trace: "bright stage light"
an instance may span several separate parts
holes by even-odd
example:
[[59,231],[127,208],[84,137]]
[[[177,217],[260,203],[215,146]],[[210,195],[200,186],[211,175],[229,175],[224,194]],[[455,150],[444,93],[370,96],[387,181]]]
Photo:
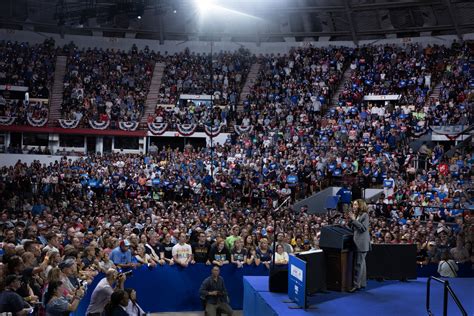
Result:
[[214,4],[214,0],[195,0],[196,2],[196,4],[200,14],[204,14],[209,11],[215,6]]
[[240,16],[253,19],[260,20],[261,20],[261,18],[239,11],[219,5],[216,0],[194,0],[200,16],[202,17],[206,15],[206,13],[212,12],[215,13],[226,14],[236,16]]

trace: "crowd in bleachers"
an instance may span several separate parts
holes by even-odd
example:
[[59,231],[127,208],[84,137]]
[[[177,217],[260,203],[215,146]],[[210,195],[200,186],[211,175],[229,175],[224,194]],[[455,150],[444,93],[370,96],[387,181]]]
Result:
[[0,85],[15,86],[23,86],[28,88],[30,97],[48,98],[52,84],[55,69],[56,51],[54,40],[49,39],[40,44],[32,44],[21,42],[0,41]]
[[170,109],[159,104],[156,108],[154,115],[149,116],[148,120],[149,124],[153,122],[158,123],[168,123],[172,129],[177,124],[195,124],[212,126],[227,125],[232,122],[236,112],[234,108],[229,105],[223,106],[215,106],[211,109],[209,105],[203,102],[195,101],[190,101],[181,106],[172,106]]
[[[357,51],[353,55],[349,66],[351,70],[350,77],[344,84],[344,89],[339,96],[339,106],[356,107],[359,111],[363,109],[376,113],[381,110],[374,106],[367,108],[362,98],[367,95],[384,95],[389,94],[400,95],[399,104],[403,106],[398,113],[404,118],[409,116],[420,130],[430,125],[451,125],[459,123],[469,124],[469,100],[472,96],[469,78],[471,78],[469,62],[472,55],[472,48],[466,43],[455,43],[449,47],[443,46],[428,46],[424,48],[417,44],[398,46],[393,45],[377,46],[366,46]],[[441,98],[437,100],[428,100],[429,91],[434,89],[436,84],[440,79],[442,83],[441,90]]]
[[317,102],[328,104],[331,93],[336,88],[345,66],[346,59],[353,51],[347,48],[322,48],[307,47],[292,49],[289,54],[281,55],[273,55],[264,57],[261,62],[262,66],[257,81],[252,88],[244,103],[246,112],[256,110],[263,111],[268,104],[280,103],[287,108],[293,108],[309,102],[313,102],[313,108],[317,108],[321,105]]
[[[166,67],[163,74],[157,106],[154,114],[148,118],[148,122],[167,123],[173,128],[177,124],[220,125],[229,125],[234,122],[234,114],[239,101],[239,97],[252,63],[256,61],[256,57],[251,55],[248,50],[240,49],[236,53],[222,52],[212,55],[212,62],[210,54],[194,54],[187,49],[182,53],[174,54],[165,58]],[[212,95],[212,108],[209,102],[199,102],[199,100],[179,100],[180,96],[185,94],[190,95]],[[171,109],[164,107],[164,105],[172,105]]]
[[153,61],[156,56],[150,49],[138,50],[134,45],[129,52],[115,50],[92,48],[83,50],[71,45],[64,50],[68,57],[66,73],[64,80],[63,102],[61,110],[63,118],[79,120],[109,121],[107,120],[138,121],[143,114],[153,70]]
[[242,48],[234,53],[224,52],[220,52],[212,55],[212,61],[210,54],[196,54],[187,49],[182,53],[178,53],[168,57],[166,60],[166,67],[162,79],[158,103],[165,104],[177,104],[180,94],[200,95],[202,94],[213,95],[214,104],[218,105],[237,104],[240,92],[252,64],[255,59],[248,50]]
[[[424,127],[415,113],[421,111],[433,121],[442,111],[426,112],[426,89],[433,87],[427,78],[439,64],[425,56],[438,55],[454,60],[442,66],[443,85],[440,102],[444,106],[452,102],[458,107],[473,96],[469,91],[470,78],[464,67],[469,49],[467,45],[453,46],[455,53],[447,55],[445,48],[432,48],[431,52],[409,44],[403,50],[390,46],[357,49],[308,47],[295,49],[286,55],[262,57],[260,74],[245,101],[243,111],[234,113],[229,107],[233,101],[221,91],[224,109],[214,110],[211,116],[206,107],[188,103],[184,113],[178,106],[171,115],[159,107],[152,121],[178,123],[206,123],[211,119],[254,128],[231,134],[224,145],[217,145],[214,149],[186,147],[182,150],[150,146],[148,154],[93,155],[72,161],[65,158],[48,165],[37,161],[29,165],[19,162],[15,166],[0,168],[1,235],[3,254],[2,276],[18,274],[25,280],[19,294],[32,303],[39,301],[47,283],[58,277],[65,283],[77,282],[77,278],[89,281],[98,272],[113,267],[135,267],[143,264],[155,268],[165,264],[177,264],[185,267],[194,263],[270,265],[272,255],[277,256],[279,264],[286,264],[284,253],[318,248],[321,227],[335,221],[331,216],[314,214],[304,206],[298,213],[285,206],[275,215],[271,210],[290,197],[291,203],[311,195],[327,185],[339,184],[383,188],[383,195],[370,205],[372,243],[412,243],[418,245],[418,261],[422,264],[436,263],[450,256],[463,263],[474,263],[472,205],[473,157],[468,148],[453,151],[453,155],[447,155],[443,146],[424,144],[416,151],[410,143]],[[95,119],[114,119],[114,109],[130,120],[138,119],[151,75],[151,60],[160,58],[149,52],[134,49],[128,54],[95,49],[80,51],[69,45],[69,59],[65,90],[64,114]],[[164,80],[165,96],[211,91],[199,62],[205,65],[206,57],[185,53],[182,63],[171,57]],[[241,52],[243,60],[235,59],[236,55],[221,54],[216,63],[214,85],[234,91],[244,76],[248,56]],[[329,108],[329,101],[341,78],[346,64],[355,65],[350,85],[356,80],[361,85],[344,96],[339,106]],[[356,94],[401,92],[404,101],[398,107],[362,104]],[[278,256],[269,247],[276,240],[280,244]],[[120,251],[131,255],[126,260],[114,254]],[[472,112],[467,110],[467,122],[472,122]],[[407,80],[406,85],[413,88],[400,87],[401,80]]]
[[402,102],[419,105],[424,103],[427,92],[430,88],[436,73],[437,68],[442,71],[444,59],[444,53],[451,50],[443,46],[428,47],[424,48],[417,44],[399,46],[393,45],[371,46],[365,46],[356,51],[350,63],[351,74],[349,80],[345,84],[345,89],[340,96],[340,102],[354,104],[362,103],[364,95],[375,94],[375,95],[402,94]]
[[45,100],[31,100],[5,99],[0,94],[0,116],[5,117],[15,117],[14,123],[20,125],[27,125],[27,117],[29,117],[38,120],[47,118],[49,114],[49,103]]
[[[388,111],[409,123],[421,133],[427,130],[429,125],[469,124],[472,111],[472,89],[474,82],[471,75],[472,49],[468,43],[455,43],[450,46],[428,46],[423,48],[418,44],[364,46],[360,48],[326,48],[302,47],[293,49],[287,54],[258,57],[261,67],[257,80],[243,100],[238,100],[250,67],[258,58],[243,48],[233,53],[223,52],[215,53],[211,59],[209,54],[196,54],[186,50],[182,53],[161,55],[147,48],[140,50],[134,45],[128,52],[98,48],[80,49],[71,44],[55,50],[53,41],[48,40],[39,45],[2,42],[0,47],[4,60],[0,73],[0,83],[28,86],[30,97],[48,97],[53,77],[55,57],[58,52],[67,56],[67,62],[61,113],[62,118],[86,121],[139,121],[143,113],[155,62],[163,62],[165,67],[159,93],[156,113],[148,120],[175,124],[192,123],[209,124],[210,120],[230,126],[234,124],[251,124],[259,120],[274,126],[279,125],[274,112],[281,116],[290,113],[290,119],[299,115],[295,121],[308,119],[308,113],[318,113],[322,107],[328,107],[332,96],[341,81],[343,73],[348,66],[351,72],[349,79],[342,83],[345,87],[339,95],[340,110],[363,112],[383,116],[390,105],[361,102],[364,96],[372,94],[400,94],[399,107]],[[212,109],[195,102],[177,102],[181,94],[213,94],[213,104],[222,108]],[[441,82],[439,99],[429,98],[429,94],[438,82]],[[15,100],[6,112],[16,114],[23,110]],[[170,111],[164,111],[160,104],[172,104],[176,107]],[[237,116],[235,110],[241,101],[245,111]],[[21,52],[19,57],[12,52]]]
[[472,104],[474,101],[474,95],[472,92],[474,88],[474,81],[472,65],[472,52],[467,45],[464,45],[460,54],[456,56],[451,56],[451,59],[446,64],[446,68],[442,74],[439,99],[431,100],[430,107],[431,113],[430,123],[434,125],[468,125],[471,123],[470,118],[472,115]]

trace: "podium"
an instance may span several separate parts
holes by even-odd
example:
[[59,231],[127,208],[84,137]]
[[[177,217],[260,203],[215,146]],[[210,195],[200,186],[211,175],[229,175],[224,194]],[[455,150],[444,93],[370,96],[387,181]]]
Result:
[[312,295],[318,292],[326,291],[326,266],[324,254],[322,250],[311,250],[296,254],[296,257],[306,262],[307,280],[306,288],[308,295]]
[[322,226],[320,240],[320,248],[324,250],[326,265],[326,285],[328,290],[339,291],[348,291],[352,288],[353,270],[353,251],[354,247],[352,230],[346,227],[337,225]]

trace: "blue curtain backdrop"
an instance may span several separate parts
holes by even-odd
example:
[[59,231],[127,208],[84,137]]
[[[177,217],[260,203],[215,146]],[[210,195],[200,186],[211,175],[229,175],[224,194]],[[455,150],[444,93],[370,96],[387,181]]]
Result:
[[[146,267],[142,267],[133,271],[133,275],[126,280],[125,287],[134,288],[137,292],[137,296],[140,304],[145,312],[188,311],[202,310],[202,307],[199,296],[199,288],[203,280],[210,275],[211,267],[201,264],[190,265],[187,269],[176,266],[161,266],[154,269],[149,269]],[[243,303],[243,275],[256,276],[268,275],[268,270],[264,265],[256,266],[249,266],[239,269],[232,265],[226,265],[221,268],[221,276],[224,278],[231,302],[231,306],[235,309],[242,309]],[[74,315],[81,316],[85,315],[86,310],[89,303],[91,294],[93,290],[104,275],[100,274],[93,281]],[[418,266],[417,271],[418,277],[437,276],[437,265],[434,264],[426,266]],[[474,277],[471,265],[464,264],[459,266],[458,277]]]
[[[201,302],[199,296],[199,289],[202,281],[210,275],[211,271],[211,266],[207,266],[203,264],[195,264],[186,268],[182,268],[177,266],[163,266],[150,269],[146,267],[142,267],[133,271],[133,276],[126,279],[125,287],[134,288],[137,292],[137,297],[140,305],[145,312],[186,311],[202,310]],[[264,265],[256,266],[246,266],[240,269],[233,265],[226,265],[221,268],[221,276],[224,278],[231,302],[231,306],[235,309],[242,309],[243,303],[243,275],[258,276],[268,275],[268,270]],[[104,275],[100,274],[94,280],[92,284],[88,286],[87,292],[74,315],[85,315],[90,299],[93,290]]]

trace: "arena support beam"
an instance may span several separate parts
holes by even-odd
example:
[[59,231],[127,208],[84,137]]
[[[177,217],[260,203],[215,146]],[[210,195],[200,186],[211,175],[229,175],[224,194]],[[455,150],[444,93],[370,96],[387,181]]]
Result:
[[446,5],[448,9],[449,14],[456,32],[457,36],[459,40],[462,40],[462,35],[457,18],[457,16],[454,11],[455,11],[451,3],[451,0],[445,0]]
[[349,0],[344,0],[345,12],[347,16],[350,28],[352,39],[355,45],[358,45],[358,40],[355,28],[354,22],[352,16],[352,10],[349,3]]

